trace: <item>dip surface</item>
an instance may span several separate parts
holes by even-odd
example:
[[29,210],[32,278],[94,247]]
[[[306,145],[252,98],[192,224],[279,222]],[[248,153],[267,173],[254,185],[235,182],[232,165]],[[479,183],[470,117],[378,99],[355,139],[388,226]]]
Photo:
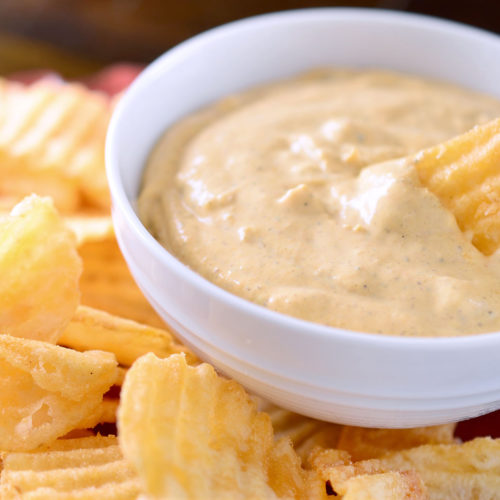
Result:
[[407,159],[397,159],[461,133],[500,114],[500,101],[446,84],[388,72],[327,70],[233,96],[182,120],[167,131],[153,151],[147,165],[138,202],[140,218],[149,230],[166,248],[196,272],[230,292],[274,310],[314,322],[359,331],[409,336],[451,336],[500,330],[500,255],[484,257],[459,229],[454,218],[420,182],[415,167]]

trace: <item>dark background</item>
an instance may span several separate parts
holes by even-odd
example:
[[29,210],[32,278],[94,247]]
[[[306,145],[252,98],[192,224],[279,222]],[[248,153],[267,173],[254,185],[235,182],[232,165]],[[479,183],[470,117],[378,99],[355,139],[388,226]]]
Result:
[[73,77],[94,71],[110,63],[122,61],[145,63],[150,61],[170,47],[195,34],[217,25],[248,16],[280,10],[310,7],[341,6],[397,9],[443,17],[478,26],[496,32],[500,32],[500,0],[453,1],[443,0],[390,0],[341,2],[292,0],[186,0],[0,0],[0,72],[4,73],[26,69],[50,67],[60,71],[66,76]]

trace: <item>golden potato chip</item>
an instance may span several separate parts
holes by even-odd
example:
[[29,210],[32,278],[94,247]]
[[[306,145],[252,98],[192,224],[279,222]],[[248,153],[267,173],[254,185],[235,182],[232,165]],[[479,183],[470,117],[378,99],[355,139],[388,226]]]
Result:
[[117,376],[116,380],[114,384],[117,386],[122,386],[123,383],[127,372],[128,372],[128,369],[120,366],[118,366],[117,371]]
[[9,156],[5,148],[7,148],[22,135],[25,131],[29,129],[36,116],[51,99],[53,95],[47,86],[43,84],[35,84],[29,87],[16,82],[5,82],[3,88],[4,88],[3,105],[1,109],[0,127],[0,153],[3,164],[9,164]]
[[124,456],[135,466],[149,495],[155,498],[229,499],[304,498],[305,478],[298,459],[288,440],[274,441],[270,417],[256,410],[255,404],[239,384],[218,376],[209,364],[190,367],[181,353],[162,360],[150,353],[135,362],[128,372],[122,390],[118,417],[119,439]]
[[73,315],[79,300],[78,282],[82,267],[81,261],[76,251],[74,235],[67,229],[55,210],[50,199],[42,198],[33,195],[27,198],[13,209],[10,216],[0,218],[0,273],[2,277],[0,281],[0,332],[15,336],[43,340],[55,343]]
[[[81,85],[43,81],[30,85],[4,83],[4,106],[0,107],[0,162],[2,174],[0,182],[0,193],[15,195],[29,194],[34,188],[37,193],[53,196],[56,204],[61,211],[72,212],[84,205],[109,210],[110,204],[104,166],[104,142],[107,126],[111,113],[110,99],[102,93],[90,91]],[[22,193],[25,188],[30,190]]]
[[263,404],[258,404],[259,410],[265,412],[270,416],[275,436],[277,438],[286,436],[290,439],[295,447],[317,429],[321,422],[295,413],[269,403]]
[[[105,240],[113,237],[114,233],[111,216],[107,215],[100,215],[93,213],[80,212],[80,215],[67,215],[63,217],[66,225],[75,234],[77,247],[87,242],[93,242]],[[0,217],[8,214],[10,210],[19,200],[13,197],[2,196],[0,192]],[[33,184],[33,188],[28,190],[23,188],[22,192],[33,192],[37,191],[36,185],[40,185],[36,179],[31,177]],[[56,200],[56,205],[61,206]]]
[[10,208],[31,193],[36,193],[43,196],[47,196],[51,197],[58,210],[64,213],[70,213],[76,211],[79,207],[81,203],[78,185],[75,180],[71,179],[63,178],[50,172],[29,172],[17,171],[14,175],[3,172],[0,166],[0,196],[3,201],[1,206]]
[[[60,438],[50,443],[42,445],[28,453],[36,453],[42,451],[64,451],[76,449],[99,448],[115,445],[117,445],[116,436],[105,436],[93,434],[89,436],[77,438]],[[23,452],[15,452],[19,454]]]
[[298,444],[296,450],[302,461],[305,461],[313,449],[317,447],[326,448],[331,448],[336,446],[339,438],[341,426],[329,423],[323,423],[323,426],[319,425],[315,431],[304,440]]
[[0,478],[0,498],[25,500],[42,499],[50,500],[103,499],[136,499],[141,492],[139,480],[128,464],[123,458],[115,437],[106,437],[97,436],[88,438],[56,440],[51,447],[42,448],[28,453],[5,453],[3,457],[3,469]]
[[[102,447],[71,448],[66,450],[35,450],[31,452],[11,452],[5,453],[2,460],[4,470],[13,471],[36,471],[75,467],[84,463],[96,465],[103,463],[119,460],[123,458],[116,437],[112,438],[114,444],[110,444]],[[74,439],[63,441],[76,441]],[[72,446],[77,443],[71,443]]]
[[444,206],[454,214],[461,229],[471,235],[472,242],[479,250],[488,255],[494,252],[500,245],[500,171],[498,167],[500,160],[500,118],[481,126],[477,126],[470,131],[441,144],[418,153],[412,160],[415,164],[422,183],[438,196]]
[[306,500],[330,500],[333,498],[329,494],[330,492],[327,488],[325,481],[322,480],[315,471],[305,471],[306,483],[305,492],[303,498]]
[[429,500],[425,487],[417,473],[413,471],[403,471],[401,472],[390,472],[371,475],[362,475],[351,478],[343,485],[341,490],[331,489],[338,495],[342,495],[342,500]]
[[86,215],[81,215],[67,216],[64,218],[66,225],[75,233],[77,240],[77,245],[79,246],[86,242],[93,241],[100,241],[105,240],[113,236],[114,232],[111,217],[107,215],[95,215],[90,214]]
[[118,407],[119,407],[119,398],[104,397],[102,404],[100,406],[100,418],[98,423],[116,423]]
[[360,500],[428,500],[427,490],[419,474],[413,470],[392,470],[388,469],[376,459],[352,463],[349,454],[343,450],[315,448],[308,458],[308,465],[315,471],[324,482],[326,490],[329,496],[339,496],[343,499]]
[[93,350],[100,350],[113,352],[121,365],[130,366],[137,358],[151,351],[161,358],[184,351],[192,363],[195,359],[188,349],[178,344],[169,332],[137,323],[131,320],[124,319],[86,306],[79,306],[73,318],[59,340],[60,344],[80,351]]
[[482,438],[477,438],[463,444],[449,444],[425,445],[410,449],[389,453],[378,459],[379,464],[384,468],[390,470],[416,470],[421,477],[428,491],[430,500],[469,499],[495,499],[500,498],[500,439]]
[[377,429],[343,426],[336,447],[340,449],[348,451],[353,461],[365,460],[372,458],[376,458],[388,452],[410,448],[425,444],[454,443],[453,433],[457,424],[447,424],[438,426],[414,428],[410,429]]
[[109,101],[105,103],[106,109],[102,110],[97,121],[90,132],[74,151],[71,159],[68,163],[68,171],[79,180],[85,202],[91,206],[99,207],[106,210],[110,208],[110,202],[108,186],[104,168],[104,158],[105,140],[109,121],[111,114],[111,109]]
[[390,471],[382,465],[377,459],[357,462],[352,462],[349,454],[345,450],[329,449],[324,449],[320,447],[316,447],[311,452],[306,462],[306,467],[317,472],[319,476],[323,481],[328,482],[332,489],[338,493],[345,490],[344,485],[350,479],[357,476],[378,474]]
[[[68,489],[68,491],[59,491],[52,487],[38,488],[35,490],[30,490],[26,493],[22,494],[16,493],[17,496],[6,496],[1,498],[7,500],[94,500],[98,499],[115,500],[132,500],[136,499],[146,500],[146,497],[139,495],[138,479],[125,481],[106,483],[97,487],[90,487],[78,489]],[[13,487],[9,485],[6,487],[13,491]],[[82,480],[76,478],[75,483]],[[0,494],[2,494],[3,490],[0,490]]]
[[84,418],[77,426],[79,428],[85,428],[89,429],[93,428],[99,424],[106,423],[116,423],[116,418],[119,402],[117,398],[104,397],[102,401],[99,405],[93,412],[93,413]]
[[[430,500],[469,499],[496,499],[500,490],[500,439],[478,438],[463,444],[430,444],[404,450],[390,452],[379,458],[351,463],[346,451],[330,450],[314,450],[309,459],[312,468],[317,471],[322,479],[329,482],[334,491],[341,495],[346,491],[351,479],[359,476],[376,475],[391,472],[400,472],[413,471],[421,478]],[[338,453],[346,453],[343,457]]]
[[89,241],[80,246],[79,251],[84,263],[83,273],[80,282],[80,287],[82,294],[82,304],[103,310],[115,315],[128,318],[148,325],[164,328],[165,324],[148,302],[136,284],[121,253],[115,238],[109,238],[101,241]]
[[342,426],[309,418],[289,411],[274,405],[270,403],[258,400],[259,409],[270,415],[276,439],[286,437],[291,440],[296,451],[300,458],[305,461],[312,449],[317,446],[325,448],[333,448],[337,446],[338,441]]
[[43,342],[18,338],[0,334],[0,450],[23,451],[33,449],[40,445],[51,441],[77,427],[85,418],[94,413],[101,403],[104,394],[116,380],[116,360],[111,353],[95,351],[82,353]]
[[[331,448],[327,449],[317,446],[312,450],[307,459],[305,464],[308,468],[312,468],[319,471],[323,475],[327,475],[332,468],[352,464],[351,458],[348,451]],[[380,472],[381,468],[379,467],[373,472]],[[373,461],[369,463],[377,463]]]

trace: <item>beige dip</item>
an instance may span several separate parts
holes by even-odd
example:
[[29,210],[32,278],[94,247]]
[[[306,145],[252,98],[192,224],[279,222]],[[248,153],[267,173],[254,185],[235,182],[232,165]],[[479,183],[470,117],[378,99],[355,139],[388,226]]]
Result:
[[232,97],[184,119],[166,132],[149,159],[139,200],[139,215],[152,234],[184,263],[214,283],[235,294],[279,312],[320,323],[354,330],[408,336],[448,336],[500,330],[500,256],[484,257],[460,231],[453,216],[442,207],[438,199],[420,184],[413,164],[404,160],[393,160],[442,141],[500,115],[500,101],[445,84],[379,71],[331,71],[320,72]]

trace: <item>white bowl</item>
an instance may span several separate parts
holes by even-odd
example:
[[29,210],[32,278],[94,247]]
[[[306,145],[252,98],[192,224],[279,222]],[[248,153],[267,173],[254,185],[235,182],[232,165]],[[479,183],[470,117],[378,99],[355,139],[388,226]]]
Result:
[[134,209],[144,165],[150,151],[164,130],[182,116],[230,93],[265,82],[277,80],[319,66],[375,66],[444,79],[500,97],[500,37],[465,26],[426,17],[386,11],[332,8],[283,12],[235,22],[199,35],[167,52],[141,74],[120,102],[111,121],[106,146],[106,160],[113,203],[113,219],[119,244],[137,283],[160,315],[197,354],[256,393],[284,407],[315,417],[352,425],[386,427],[406,427],[437,424],[473,417],[500,407],[500,332],[459,338],[403,338],[346,331],[288,317],[256,305],[220,289],[186,267],[162,247],[141,224]]

